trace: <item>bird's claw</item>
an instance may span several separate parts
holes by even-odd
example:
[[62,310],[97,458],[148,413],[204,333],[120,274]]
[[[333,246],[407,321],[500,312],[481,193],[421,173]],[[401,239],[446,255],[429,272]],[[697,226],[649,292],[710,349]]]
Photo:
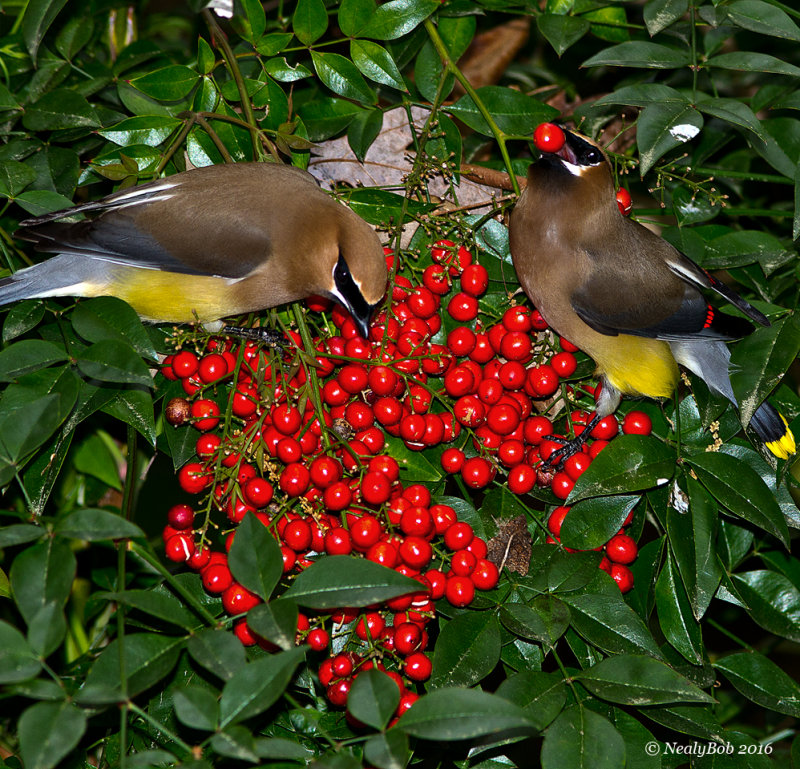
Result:
[[263,327],[258,327],[250,328],[226,325],[222,330],[223,334],[261,343],[273,348],[279,349],[283,349],[287,341],[286,336],[280,331]]

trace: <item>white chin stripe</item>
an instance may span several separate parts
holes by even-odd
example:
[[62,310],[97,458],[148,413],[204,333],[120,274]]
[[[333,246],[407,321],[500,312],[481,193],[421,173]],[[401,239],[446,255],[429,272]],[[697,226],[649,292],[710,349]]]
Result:
[[570,162],[562,158],[561,157],[561,161],[564,167],[573,175],[579,177],[583,175],[585,169]]

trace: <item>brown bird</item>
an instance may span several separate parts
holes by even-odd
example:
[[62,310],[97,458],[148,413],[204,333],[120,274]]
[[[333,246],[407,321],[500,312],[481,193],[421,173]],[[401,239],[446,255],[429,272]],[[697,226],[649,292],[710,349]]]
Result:
[[[724,341],[747,335],[753,328],[746,320],[724,314],[707,303],[700,290],[712,289],[759,324],[770,325],[766,317],[740,296],[645,227],[623,216],[618,209],[610,165],[602,149],[582,135],[565,130],[565,143],[557,152],[545,152],[530,166],[527,184],[510,218],[510,244],[513,261],[521,285],[550,326],[593,358],[603,385],[597,407],[596,421],[615,411],[623,394],[663,398],[670,396],[678,382],[678,363],[704,380],[710,389],[737,405],[728,374],[730,354]],[[772,453],[784,459],[795,452],[795,440],[784,418],[765,401],[752,417],[749,425]]]
[[[364,220],[320,190],[311,174],[294,167],[269,163],[239,163],[198,168],[115,193],[99,200],[23,221],[16,237],[34,242],[36,250],[57,253],[55,257],[0,280],[0,305],[26,298],[112,295],[127,301],[146,320],[157,322],[213,321],[223,317],[256,311],[319,294],[342,304],[350,312],[364,337],[372,314],[386,291],[387,269],[379,238]],[[89,218],[70,223],[58,221],[82,213]]]

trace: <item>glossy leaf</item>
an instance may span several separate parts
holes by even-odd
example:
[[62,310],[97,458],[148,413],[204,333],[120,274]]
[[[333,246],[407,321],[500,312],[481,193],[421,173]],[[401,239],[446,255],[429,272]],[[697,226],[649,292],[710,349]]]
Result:
[[12,684],[27,680],[35,677],[41,669],[41,664],[22,633],[12,625],[0,619],[0,684]]
[[215,731],[218,723],[219,708],[217,697],[206,689],[193,685],[188,685],[183,688],[176,690],[173,695],[176,715],[182,723],[194,729],[205,731]]
[[644,19],[647,30],[651,37],[662,31],[684,16],[688,9],[688,0],[650,0],[645,5],[643,12]]
[[[497,86],[485,86],[477,89],[478,96],[502,132],[509,134],[529,136],[539,123],[552,119],[558,114],[555,109],[520,92]],[[492,136],[492,131],[478,107],[469,95],[465,95],[448,107],[449,112],[471,128],[487,136]]]
[[176,118],[161,116],[147,115],[145,116],[136,116],[123,120],[111,127],[98,132],[102,136],[110,141],[123,147],[134,144],[141,144],[153,147],[157,147],[163,142],[181,125],[181,121]]
[[192,629],[198,627],[199,621],[181,602],[175,595],[163,589],[139,590],[129,590],[105,594],[104,597],[142,612],[150,616],[186,629]]
[[621,736],[608,720],[592,710],[577,705],[567,709],[550,725],[545,734],[541,755],[541,764],[543,769],[558,769],[567,766],[577,769],[622,769],[625,765],[625,745]]
[[504,626],[518,635],[535,640],[551,648],[568,627],[570,619],[570,613],[566,605],[556,597],[548,595],[535,597],[530,606],[521,603],[507,602],[500,609],[500,618]]
[[800,638],[800,591],[786,576],[767,570],[757,570],[732,575],[733,584],[744,600],[754,621],[770,632],[797,642]]
[[367,560],[344,555],[327,557],[318,561],[300,573],[284,596],[293,600],[300,605],[318,609],[342,607],[361,607],[419,590],[419,583],[392,570]]
[[607,48],[583,62],[582,66],[586,67],[603,66],[611,66],[632,67],[650,69],[676,69],[686,66],[689,62],[688,52],[684,50],[646,41],[629,41]]
[[759,0],[735,0],[724,7],[730,21],[740,27],[758,33],[800,42],[800,29],[784,11],[770,3]]
[[548,726],[563,708],[567,698],[567,686],[561,673],[557,672],[548,673],[526,670],[507,677],[496,690],[496,694],[514,703],[524,709],[538,730],[542,730]]
[[79,353],[76,360],[78,368],[85,376],[102,381],[126,384],[137,384],[147,387],[152,386],[152,378],[147,366],[135,351],[128,343],[112,339],[108,339],[97,342]]
[[282,573],[283,562],[278,544],[268,530],[253,513],[248,512],[238,526],[234,540],[229,552],[228,564],[234,578],[246,588],[264,600],[268,600]]
[[400,699],[400,692],[394,680],[379,670],[375,669],[360,672],[355,679],[348,695],[347,704],[348,711],[359,721],[378,730],[385,729],[389,721],[394,714]]
[[715,663],[715,668],[723,673],[739,692],[752,701],[771,710],[797,718],[800,711],[800,686],[782,669],[768,658],[754,651],[738,652],[724,657]]
[[505,699],[477,689],[443,688],[429,693],[420,698],[409,711],[400,718],[397,727],[413,736],[428,740],[447,741],[469,739],[515,730],[534,732],[535,728],[524,710]]
[[471,612],[457,616],[445,625],[440,634],[434,650],[433,667],[430,683],[432,688],[440,688],[450,686],[470,686],[476,684],[490,673],[500,659],[501,639],[500,626],[495,614],[488,612]]
[[91,541],[98,541],[128,538],[145,537],[144,532],[135,524],[118,515],[107,510],[84,508],[72,512],[56,521],[55,532],[61,536],[76,539]]
[[299,40],[305,45],[310,45],[322,36],[328,27],[328,18],[325,6],[322,0],[299,0],[292,18],[292,29]]
[[637,128],[637,144],[640,155],[640,173],[642,177],[669,151],[693,139],[700,131],[703,125],[702,115],[692,106],[675,103],[667,104],[652,104],[644,108],[639,117]]
[[22,714],[19,721],[19,733],[20,753],[26,769],[50,769],[57,766],[79,743],[87,727],[87,714],[68,701],[57,703],[38,703],[27,708]]
[[671,558],[667,558],[656,584],[655,596],[658,613],[659,623],[666,639],[680,654],[692,664],[702,664],[702,641],[701,632],[693,613],[686,592]]
[[353,62],[362,74],[374,82],[391,87],[398,90],[408,91],[402,75],[394,59],[387,49],[377,43],[367,40],[352,40],[350,44],[350,54]]
[[560,56],[586,34],[591,28],[590,23],[584,18],[573,16],[546,13],[536,16],[537,25],[542,35],[550,44],[556,52]]
[[142,75],[129,81],[131,85],[151,98],[161,101],[177,101],[186,97],[198,83],[200,79],[198,73],[188,67],[181,65],[171,65]]
[[368,110],[357,115],[348,128],[348,143],[358,159],[363,162],[369,149],[380,133],[383,122],[383,113],[380,109]]
[[394,729],[387,732],[376,734],[370,737],[364,744],[364,758],[378,769],[405,769],[410,756],[408,736],[402,731]]
[[577,481],[567,501],[570,505],[583,499],[645,489],[665,484],[672,477],[675,467],[675,457],[673,449],[653,436],[621,435],[609,444],[597,457]]
[[789,75],[796,78],[800,75],[800,68],[768,54],[753,52],[737,52],[735,53],[725,53],[712,57],[706,62],[706,66],[741,71],[771,73]]
[[32,59],[36,60],[39,47],[45,35],[66,3],[66,0],[30,0],[24,8],[21,29],[25,45]]
[[338,95],[367,104],[374,104],[377,100],[376,95],[368,85],[356,66],[348,59],[338,54],[312,51],[311,56],[316,71],[321,81]]
[[229,631],[207,629],[198,632],[189,639],[187,649],[190,655],[198,664],[224,681],[230,680],[235,674],[245,666],[246,660],[244,647]]
[[63,348],[44,340],[31,339],[20,341],[8,346],[0,352],[0,382],[7,382],[13,381],[23,375],[69,359]]
[[344,0],[339,4],[338,15],[338,19],[339,27],[344,35],[352,37],[356,37],[359,33],[369,21],[376,9],[376,5],[375,0]]
[[621,528],[628,515],[641,498],[637,495],[623,495],[611,497],[601,497],[585,499],[573,505],[563,522],[559,536],[563,546],[585,550],[590,550],[603,545]]
[[266,603],[260,604],[249,611],[247,615],[247,625],[254,632],[282,649],[287,650],[295,647],[295,638],[297,631],[298,609],[294,601],[279,598]]
[[76,571],[76,559],[68,545],[62,539],[50,539],[27,548],[14,559],[10,572],[10,580],[13,596],[19,610],[26,622],[30,622],[36,613],[47,604],[52,603],[61,607],[65,605],[69,597]]
[[378,7],[361,31],[361,36],[381,40],[394,40],[410,33],[439,7],[439,0],[390,0]]

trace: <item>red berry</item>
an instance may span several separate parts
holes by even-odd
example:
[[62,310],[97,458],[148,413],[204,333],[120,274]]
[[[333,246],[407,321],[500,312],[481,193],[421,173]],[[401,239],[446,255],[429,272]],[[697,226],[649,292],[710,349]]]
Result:
[[473,457],[466,460],[461,470],[461,474],[465,484],[469,487],[475,489],[481,489],[488,485],[494,475],[494,469],[490,462],[482,457]]
[[465,267],[460,277],[460,284],[463,292],[476,297],[481,296],[488,288],[489,277],[486,268],[479,264],[472,264]]
[[447,529],[444,534],[444,543],[449,549],[454,551],[462,549],[468,546],[474,537],[474,533],[472,528],[467,522],[456,522]]
[[594,427],[590,433],[593,438],[599,439],[607,441],[616,436],[618,432],[619,428],[616,418],[612,415],[609,415],[600,420]]
[[469,577],[461,576],[453,576],[446,579],[445,596],[450,603],[457,607],[465,607],[474,600],[475,586]]
[[221,594],[233,584],[233,578],[229,569],[225,563],[216,563],[212,562],[201,572],[201,580],[206,590],[213,594]]
[[638,554],[638,547],[632,537],[625,534],[617,534],[610,539],[605,548],[607,557],[613,562],[626,565],[632,563],[636,558]]
[[550,364],[556,372],[560,378],[567,378],[573,375],[577,367],[577,362],[575,356],[570,352],[560,352],[550,358]]
[[194,552],[195,548],[193,539],[189,534],[179,533],[171,536],[165,543],[165,553],[167,558],[174,562],[180,563],[188,561]]
[[495,587],[499,581],[499,571],[496,565],[490,561],[483,558],[477,560],[475,567],[470,575],[471,580],[477,589],[485,590],[489,590]]
[[613,578],[622,592],[625,593],[629,591],[633,588],[634,582],[633,574],[627,566],[619,564],[613,563],[610,570],[611,577]]
[[194,520],[194,511],[188,504],[176,504],[168,512],[167,519],[170,526],[179,531],[191,528]]
[[646,413],[639,411],[632,411],[623,418],[622,430],[624,434],[650,435],[652,431],[652,420]]
[[407,657],[403,666],[403,673],[410,679],[414,681],[425,681],[430,677],[432,669],[432,663],[429,657],[422,652],[416,652],[411,654]]
[[279,485],[282,491],[289,497],[297,497],[303,494],[308,488],[310,481],[310,475],[309,471],[303,464],[296,462],[286,466],[281,473],[279,481]]
[[529,492],[534,488],[537,478],[537,472],[529,464],[517,464],[509,471],[508,478],[508,488],[515,494],[525,494]]
[[543,123],[538,125],[534,132],[533,137],[534,146],[539,150],[544,152],[555,153],[559,152],[565,144],[566,138],[563,130],[558,126],[552,123]]
[[235,582],[223,592],[222,597],[223,608],[230,614],[236,614],[245,613],[262,601],[258,596],[248,590],[243,586]]
[[466,322],[476,319],[478,312],[478,302],[476,298],[465,293],[461,292],[452,297],[448,304],[447,309],[452,318],[460,322]]
[[213,475],[207,472],[202,464],[195,462],[189,462],[179,469],[178,478],[180,487],[188,493],[196,494],[200,493],[210,486],[213,480]]
[[563,521],[570,509],[570,506],[559,506],[553,510],[548,519],[547,525],[548,529],[556,539],[559,537]]
[[629,216],[632,210],[632,201],[630,193],[625,188],[620,188],[616,193],[616,200],[620,213],[624,216]]
[[321,651],[327,648],[330,640],[328,632],[321,628],[315,628],[309,632],[306,638],[306,641],[313,651]]
[[418,536],[407,536],[398,548],[398,554],[404,563],[414,569],[420,570],[429,563],[432,557],[433,553],[431,546],[426,540]]

